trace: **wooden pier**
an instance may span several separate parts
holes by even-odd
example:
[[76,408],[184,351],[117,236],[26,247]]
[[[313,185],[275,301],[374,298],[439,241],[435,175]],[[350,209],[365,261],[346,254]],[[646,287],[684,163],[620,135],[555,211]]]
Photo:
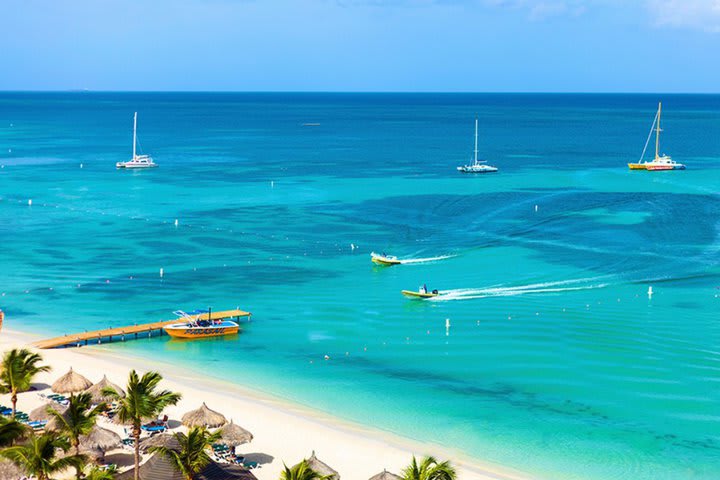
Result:
[[[138,335],[145,334],[150,338],[155,330],[162,336],[164,327],[172,324],[184,322],[183,318],[177,318],[171,320],[120,327],[66,335],[36,342],[32,345],[37,348],[44,349],[63,347],[78,347],[83,345],[87,345],[91,342],[97,344],[118,340],[123,341],[138,338]],[[192,316],[200,320],[220,320],[232,318],[251,317],[251,313],[236,309],[235,310],[221,311],[201,314],[198,316]]]

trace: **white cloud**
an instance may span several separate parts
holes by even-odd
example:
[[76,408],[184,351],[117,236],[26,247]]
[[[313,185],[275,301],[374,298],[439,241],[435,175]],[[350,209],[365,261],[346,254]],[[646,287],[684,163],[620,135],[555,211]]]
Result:
[[658,26],[682,27],[698,29],[714,32],[720,32],[720,0],[648,0],[647,5],[650,12]]

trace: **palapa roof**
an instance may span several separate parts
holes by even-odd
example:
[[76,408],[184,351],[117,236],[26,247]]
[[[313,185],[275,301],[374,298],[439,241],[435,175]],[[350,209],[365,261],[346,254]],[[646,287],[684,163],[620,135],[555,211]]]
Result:
[[61,413],[64,413],[67,408],[66,406],[62,406],[58,404],[46,403],[32,410],[29,414],[29,418],[34,421],[39,421],[44,420],[48,421],[51,420],[52,416],[48,411],[49,408],[52,408]]
[[88,435],[84,435],[80,437],[80,447],[81,451],[97,451],[104,452],[119,447],[122,442],[122,438],[116,433],[108,429],[95,426]]
[[5,479],[17,479],[22,478],[24,474],[22,470],[9,460],[2,458],[4,459],[0,459],[0,478]]
[[81,392],[91,387],[92,383],[85,377],[75,372],[71,367],[68,372],[53,383],[51,387],[52,391],[58,393],[65,394]]
[[369,480],[402,480],[402,477],[399,476],[388,471],[384,469],[383,472],[381,472],[371,477]]
[[145,453],[150,447],[159,446],[163,446],[172,449],[180,449],[180,444],[174,434],[166,433],[159,434],[155,434],[140,441],[140,450]]
[[108,380],[106,375],[104,375],[101,381],[98,382],[86,390],[86,394],[87,393],[91,394],[92,400],[95,404],[106,402],[104,403],[111,402],[113,399],[107,396],[102,393],[105,388],[110,388],[116,391],[121,397],[125,397],[125,393],[123,389]]
[[204,402],[203,402],[202,406],[183,415],[182,419],[182,423],[188,427],[201,426],[205,426],[210,428],[219,427],[227,423],[226,418],[221,414],[208,408]]
[[310,458],[306,459],[311,469],[323,476],[329,477],[329,480],[340,480],[340,476],[339,473],[323,462],[317,458],[314,450],[313,450]]
[[[185,480],[182,474],[179,473],[166,458],[156,453],[146,462],[140,466],[139,473],[140,480]],[[200,473],[195,476],[196,480],[256,480],[255,476],[244,468],[237,465],[223,464],[211,462]],[[115,476],[115,480],[132,480],[135,476],[132,468]]]
[[232,419],[231,419],[230,423],[221,428],[221,441],[231,447],[233,447],[247,443],[252,441],[254,435],[240,426],[234,423]]

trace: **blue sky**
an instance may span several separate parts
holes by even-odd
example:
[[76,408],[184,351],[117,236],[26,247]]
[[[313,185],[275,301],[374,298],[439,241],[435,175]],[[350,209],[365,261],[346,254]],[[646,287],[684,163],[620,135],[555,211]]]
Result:
[[58,90],[75,89],[106,90],[354,91],[441,91],[720,92],[720,0],[213,0],[0,0],[0,90]]

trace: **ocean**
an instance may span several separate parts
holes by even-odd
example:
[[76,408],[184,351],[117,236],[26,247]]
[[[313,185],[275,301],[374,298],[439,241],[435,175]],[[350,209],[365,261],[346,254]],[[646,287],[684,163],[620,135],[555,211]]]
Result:
[[[720,479],[720,265],[720,95],[179,93],[0,93],[0,306],[6,313],[5,327],[47,336],[172,318],[172,311],[211,307],[217,311],[239,307],[254,313],[239,337],[188,341],[157,337],[101,347],[128,355],[162,360],[296,402],[347,420],[448,447],[462,456],[507,465],[542,479]],[[685,171],[655,172],[629,171],[625,163],[638,160],[660,99],[663,103],[661,150],[689,167]],[[142,152],[151,154],[160,167],[149,171],[116,171],[114,163],[130,159],[134,111]],[[471,160],[475,117],[479,119],[479,154],[500,169],[495,175],[460,175],[455,167]],[[445,294],[430,301],[409,301],[399,293],[424,284]],[[369,252],[386,252],[414,262],[389,268],[372,265]]]

